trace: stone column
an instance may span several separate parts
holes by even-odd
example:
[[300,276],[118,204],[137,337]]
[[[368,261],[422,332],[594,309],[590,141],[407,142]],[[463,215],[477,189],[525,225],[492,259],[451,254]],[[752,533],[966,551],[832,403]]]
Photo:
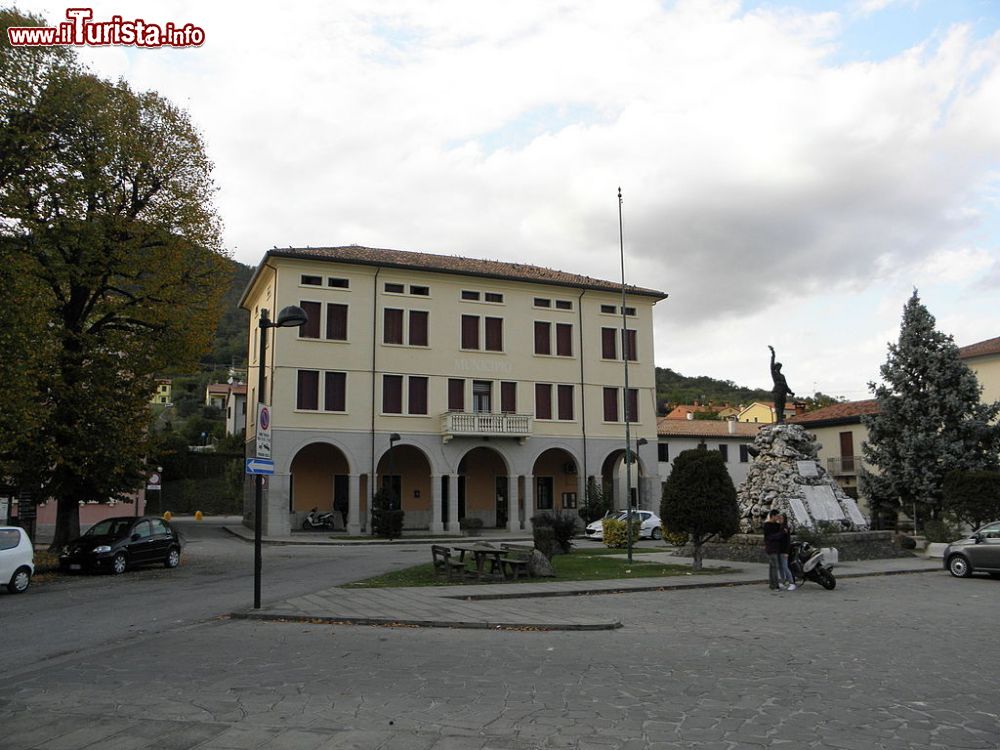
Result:
[[354,536],[361,535],[360,501],[360,474],[351,474],[349,477],[349,494],[348,499],[349,505],[347,529],[347,534]]
[[262,535],[267,536],[288,536],[291,532],[291,514],[288,509],[289,499],[290,474],[273,474],[266,477],[266,487],[262,494]]
[[524,531],[531,533],[533,530],[531,519],[534,514],[535,500],[535,493],[536,489],[533,475],[525,475],[524,524]]
[[447,530],[454,533],[460,533],[460,528],[458,514],[458,474],[449,474],[449,495],[448,499],[449,507],[449,518]]
[[431,485],[431,498],[432,510],[431,521],[429,529],[431,533],[440,533],[444,531],[441,508],[442,498],[442,488],[441,475],[436,475],[432,474],[430,477]]
[[515,533],[520,531],[519,502],[518,499],[518,479],[517,475],[509,475],[507,491],[508,495],[508,532]]
[[587,483],[587,478],[585,474],[581,472],[577,477],[576,489],[577,495],[577,510],[578,512],[585,499],[585,494]]

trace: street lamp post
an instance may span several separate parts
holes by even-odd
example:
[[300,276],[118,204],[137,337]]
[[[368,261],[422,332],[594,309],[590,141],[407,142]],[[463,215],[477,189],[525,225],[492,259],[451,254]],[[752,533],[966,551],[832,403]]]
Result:
[[[265,367],[267,340],[267,332],[268,328],[298,327],[308,322],[308,317],[304,310],[297,306],[287,306],[279,312],[277,320],[273,322],[268,318],[268,309],[261,309],[259,321],[260,334],[257,400],[258,404],[265,403]],[[254,531],[254,609],[259,609],[261,600],[262,540],[262,500],[263,474],[255,474]]]
[[632,561],[631,525],[632,517],[631,486],[631,454],[629,396],[629,383],[628,360],[629,354],[627,326],[625,272],[623,236],[622,209],[622,194],[619,186],[618,195],[621,273],[621,307],[622,323],[621,344],[624,372],[623,410],[625,426],[626,496],[627,507],[626,518],[627,558],[630,565]]
[[395,488],[395,481],[394,446],[397,441],[401,440],[401,436],[397,433],[392,433],[389,437],[389,472],[390,478],[389,482],[390,502],[390,506],[392,510],[400,510],[401,499],[397,494]]

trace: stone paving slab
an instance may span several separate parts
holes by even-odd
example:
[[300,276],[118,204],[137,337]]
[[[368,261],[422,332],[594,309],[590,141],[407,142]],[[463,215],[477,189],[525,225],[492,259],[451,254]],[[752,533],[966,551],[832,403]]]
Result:
[[[704,563],[706,568],[729,568],[726,572],[710,575],[694,575],[603,581],[550,581],[534,583],[486,584],[399,588],[364,588],[332,587],[267,606],[263,609],[235,612],[230,616],[239,619],[450,628],[565,630],[610,630],[622,627],[620,618],[598,614],[576,614],[548,607],[541,600],[552,597],[606,595],[767,584],[766,565],[711,560]],[[836,568],[837,577],[843,579],[871,576],[941,571],[940,563],[915,558],[840,563]],[[691,559],[676,557],[666,552],[643,554],[643,561],[689,564]]]

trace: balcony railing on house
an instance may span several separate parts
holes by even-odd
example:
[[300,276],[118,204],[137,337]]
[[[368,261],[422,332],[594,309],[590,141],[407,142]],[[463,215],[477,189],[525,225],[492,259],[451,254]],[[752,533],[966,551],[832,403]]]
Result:
[[831,458],[827,459],[828,464],[827,469],[829,473],[835,476],[856,476],[861,466],[861,461],[860,457],[852,457]]
[[532,416],[520,414],[497,414],[481,412],[448,412],[442,415],[442,434],[445,443],[457,436],[469,436],[506,437],[517,438],[522,441],[530,437],[532,429]]

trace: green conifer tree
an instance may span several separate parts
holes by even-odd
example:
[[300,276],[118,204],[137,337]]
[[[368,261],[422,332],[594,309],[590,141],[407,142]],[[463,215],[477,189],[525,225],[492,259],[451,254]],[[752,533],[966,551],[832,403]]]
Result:
[[861,471],[861,489],[870,499],[873,515],[877,515],[880,507],[901,507],[908,512],[915,507],[919,519],[938,518],[945,509],[943,491],[944,477],[954,470],[996,469],[1000,450],[1000,426],[994,423],[1000,411],[1000,403],[984,404],[980,402],[981,388],[974,373],[960,360],[952,337],[936,330],[935,321],[915,291],[904,308],[899,341],[889,345],[887,361],[880,368],[883,383],[868,385],[879,402],[879,413],[862,418],[870,434],[862,449],[865,461],[874,471]]

